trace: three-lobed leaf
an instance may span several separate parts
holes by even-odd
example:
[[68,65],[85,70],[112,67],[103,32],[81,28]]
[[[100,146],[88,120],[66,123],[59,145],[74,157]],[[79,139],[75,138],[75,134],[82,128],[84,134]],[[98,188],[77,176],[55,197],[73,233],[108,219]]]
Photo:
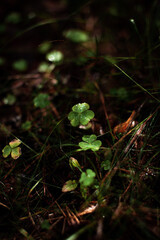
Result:
[[90,110],[88,110],[90,106],[88,105],[90,104],[84,103],[81,103],[77,104],[72,107],[72,111],[68,114],[68,118],[70,121],[72,126],[75,127],[79,125],[84,125],[84,126],[88,124],[88,123],[94,116],[94,112]]
[[9,145],[7,145],[2,149],[3,157],[6,158],[11,154],[11,157],[14,159],[16,159],[20,157],[21,153],[21,148],[18,146],[22,143],[21,142],[19,139],[16,139],[12,140],[10,143],[9,141]]
[[93,151],[98,151],[100,147],[102,144],[103,143],[99,140],[95,140],[97,139],[96,135],[92,134],[93,135],[84,135],[82,138],[82,139],[84,141],[79,143],[80,148],[81,148],[85,151],[91,149]]
[[21,143],[21,141],[19,139],[15,139],[10,142],[9,143],[9,144],[11,148],[15,148],[19,146]]

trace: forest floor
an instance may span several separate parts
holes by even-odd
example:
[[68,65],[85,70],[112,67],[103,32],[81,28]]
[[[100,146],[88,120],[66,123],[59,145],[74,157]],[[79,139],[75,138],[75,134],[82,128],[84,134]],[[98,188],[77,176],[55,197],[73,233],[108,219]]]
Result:
[[155,240],[160,238],[160,162],[160,56],[160,5],[159,1],[134,0],[129,1],[105,0],[98,1],[44,0],[35,1],[3,0],[0,5],[0,131],[0,240],[6,240],[10,239],[17,240],[27,239],[32,240],[52,240],[62,239],[69,240],[84,239],[101,240],[105,239],[112,240],[134,239],[141,240]]

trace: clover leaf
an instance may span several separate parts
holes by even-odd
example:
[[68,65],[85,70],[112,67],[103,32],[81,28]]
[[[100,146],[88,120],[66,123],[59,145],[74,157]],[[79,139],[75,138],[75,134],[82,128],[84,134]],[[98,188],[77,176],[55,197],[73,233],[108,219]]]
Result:
[[80,182],[81,186],[86,187],[88,187],[92,185],[94,181],[95,176],[96,176],[95,172],[90,169],[87,169],[86,172],[82,172],[79,182]]
[[9,141],[9,145],[7,145],[2,149],[3,157],[6,158],[11,154],[11,157],[14,159],[16,159],[20,157],[21,153],[21,148],[18,146],[22,143],[21,142],[19,139],[16,139],[12,140],[10,143]]
[[84,141],[79,143],[80,148],[81,148],[85,151],[91,149],[93,151],[98,151],[100,147],[102,144],[103,143],[99,140],[95,140],[97,139],[97,136],[93,134],[91,135],[84,135],[82,138],[82,139]]
[[84,103],[80,103],[78,104],[77,104],[72,107],[72,111],[68,114],[68,118],[70,121],[72,126],[75,127],[81,124],[82,125],[87,125],[90,120],[94,117],[94,112],[90,110],[88,110],[90,106],[88,105],[90,104]]
[[44,93],[40,93],[34,98],[33,103],[34,101],[34,106],[37,107],[43,108],[47,107],[50,103],[51,102],[47,99],[49,99],[49,95]]
[[3,149],[2,151],[4,159],[5,158],[7,158],[10,154],[12,149],[11,148],[9,145],[6,145]]

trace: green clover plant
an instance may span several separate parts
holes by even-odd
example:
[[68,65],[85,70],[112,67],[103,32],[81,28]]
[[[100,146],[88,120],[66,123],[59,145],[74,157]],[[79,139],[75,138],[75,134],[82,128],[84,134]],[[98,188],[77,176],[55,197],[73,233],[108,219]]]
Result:
[[21,153],[21,148],[18,146],[22,143],[21,142],[19,139],[16,139],[12,140],[10,143],[9,141],[9,145],[7,145],[2,149],[3,157],[6,158],[11,154],[11,157],[14,159],[16,159],[20,157]]
[[43,108],[47,107],[50,103],[49,99],[49,95],[44,93],[40,93],[34,98],[33,103],[34,101],[34,106],[37,107]]
[[93,151],[98,151],[100,147],[102,144],[103,143],[99,140],[95,140],[97,139],[97,136],[93,134],[91,135],[84,135],[82,138],[83,142],[80,142],[79,145],[81,149],[85,151],[91,149]]
[[94,112],[90,110],[87,110],[90,108],[89,104],[85,103],[81,103],[77,104],[72,107],[72,111],[69,113],[68,118],[70,121],[72,126],[75,127],[76,127],[80,125],[87,125],[89,122],[94,116]]
[[[73,171],[75,167],[77,169],[81,172],[81,175],[79,181],[82,197],[86,199],[88,195],[88,188],[92,186],[93,190],[97,188],[95,184],[97,180],[95,179],[96,175],[99,180],[99,177],[96,168],[93,163],[92,165],[95,171],[91,169],[87,169],[86,172],[81,170],[83,169],[80,165],[77,159],[70,157],[69,161],[69,165]],[[82,126],[87,126],[92,118],[94,117],[94,112],[88,109],[90,108],[89,104],[85,103],[80,103],[78,104],[77,104],[72,107],[72,111],[68,114],[68,118],[70,122],[73,127]],[[90,134],[92,135],[84,135],[82,138],[83,142],[79,142],[80,151],[84,150],[84,151],[88,150],[92,150],[93,152],[98,151],[102,143],[100,140],[97,140],[97,136],[94,134]],[[79,183],[75,180],[67,180],[69,181],[65,182],[62,188],[62,192],[67,192],[72,191],[76,189]]]

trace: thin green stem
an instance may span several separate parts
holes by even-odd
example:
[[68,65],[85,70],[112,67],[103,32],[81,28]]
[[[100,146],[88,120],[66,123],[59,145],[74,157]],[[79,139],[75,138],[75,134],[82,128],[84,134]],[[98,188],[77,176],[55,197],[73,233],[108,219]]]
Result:
[[150,92],[138,83],[131,77],[122,69],[116,64],[112,64],[118,69],[128,78],[134,83],[142,90],[145,92],[155,100],[159,102],[160,104],[160,100],[152,95]]

